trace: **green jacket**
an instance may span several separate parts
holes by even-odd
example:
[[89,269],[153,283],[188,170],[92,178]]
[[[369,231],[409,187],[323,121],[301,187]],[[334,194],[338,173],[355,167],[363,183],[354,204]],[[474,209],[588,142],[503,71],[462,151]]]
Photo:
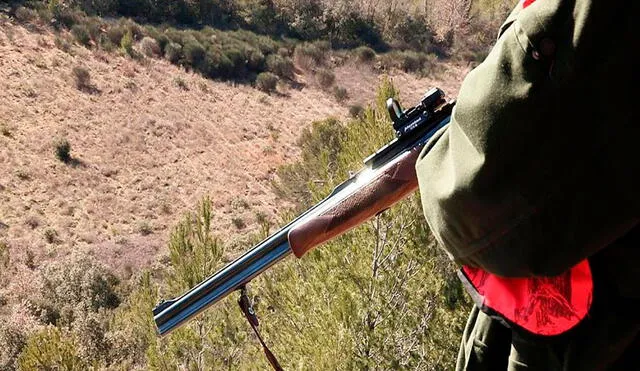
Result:
[[[612,305],[625,300],[640,301],[640,239],[634,231],[640,219],[640,127],[636,89],[640,86],[637,55],[640,50],[640,33],[635,23],[640,11],[638,1],[568,0],[538,0],[525,8],[521,2],[500,29],[497,42],[486,60],[469,74],[462,85],[451,123],[427,145],[416,165],[425,216],[438,241],[457,263],[479,267],[494,274],[509,277],[550,276],[560,274],[586,258],[590,259],[596,287],[593,310],[607,318],[606,300]],[[639,315],[634,314],[625,325],[640,331]],[[621,339],[615,337],[599,341],[608,346]],[[629,341],[617,344],[616,349],[625,349]],[[610,308],[611,314],[620,308]],[[594,332],[582,336],[597,336]]]

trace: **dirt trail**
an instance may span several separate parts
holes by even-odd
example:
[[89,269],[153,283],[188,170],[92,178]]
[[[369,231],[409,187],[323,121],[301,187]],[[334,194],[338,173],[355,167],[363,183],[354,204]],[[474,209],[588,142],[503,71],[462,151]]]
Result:
[[[4,128],[0,140],[0,239],[8,244],[14,261],[25,262],[27,249],[34,253],[36,265],[76,250],[87,250],[115,270],[134,270],[151,265],[159,251],[165,251],[171,227],[206,194],[213,199],[216,229],[225,240],[240,232],[239,225],[246,224],[243,230],[254,230],[257,212],[273,218],[279,206],[269,185],[278,166],[297,159],[296,139],[303,128],[311,122],[331,116],[346,117],[349,104],[366,102],[373,97],[380,77],[368,67],[346,65],[336,70],[338,84],[347,88],[352,98],[346,103],[338,105],[332,95],[310,86],[299,89],[285,88],[282,95],[267,95],[249,86],[210,81],[161,60],[153,59],[137,62],[121,56],[75,47],[68,54],[55,46],[55,36],[47,31],[34,32],[5,20],[0,23],[0,127]],[[454,93],[464,72],[462,67],[449,66],[440,76],[447,78],[447,83],[434,79],[420,79],[403,73],[393,76],[407,103],[413,103],[430,85],[438,85]],[[66,137],[71,145],[75,166],[63,164],[54,157],[53,142],[58,137]],[[71,69],[81,65],[89,70],[93,92],[79,91],[75,85]],[[53,235],[53,243],[44,236]]]

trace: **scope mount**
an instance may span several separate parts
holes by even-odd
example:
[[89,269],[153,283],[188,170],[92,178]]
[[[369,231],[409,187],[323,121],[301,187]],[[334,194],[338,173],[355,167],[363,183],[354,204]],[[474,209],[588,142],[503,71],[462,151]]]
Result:
[[398,138],[409,133],[415,129],[419,123],[423,122],[440,106],[446,102],[444,98],[445,96],[444,92],[438,88],[433,88],[427,91],[416,106],[405,111],[401,107],[398,101],[393,98],[389,98],[386,103],[389,115],[393,123],[393,127]]

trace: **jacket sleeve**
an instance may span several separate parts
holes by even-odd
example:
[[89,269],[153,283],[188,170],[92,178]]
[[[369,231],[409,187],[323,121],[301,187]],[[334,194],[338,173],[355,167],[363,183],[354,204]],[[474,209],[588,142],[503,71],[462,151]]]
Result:
[[[596,53],[589,44],[600,41],[602,28],[609,24],[606,13],[594,18],[599,10],[588,1],[538,0],[524,10],[521,3],[500,30],[499,38],[486,60],[465,78],[449,125],[438,138],[427,145],[416,165],[425,217],[437,240],[458,263],[480,267],[492,273],[508,277],[547,276],[559,274],[606,246],[637,223],[637,210],[628,206],[631,184],[624,185],[623,175],[607,167],[607,159],[600,155],[608,148],[593,134],[599,130],[598,112],[610,107],[585,107],[584,101],[598,101],[597,82],[587,82],[588,78],[597,77],[598,69],[583,61]],[[589,130],[578,130],[581,125]]]

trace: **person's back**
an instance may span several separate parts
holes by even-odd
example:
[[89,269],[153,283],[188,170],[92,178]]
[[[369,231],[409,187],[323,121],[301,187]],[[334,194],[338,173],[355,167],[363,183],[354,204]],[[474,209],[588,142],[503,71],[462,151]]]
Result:
[[564,335],[548,338],[512,331],[475,309],[469,321],[458,365],[460,369],[501,369],[512,368],[582,370],[626,367],[629,356],[640,362],[640,234],[639,227],[640,151],[635,89],[640,81],[634,57],[640,46],[640,37],[632,25],[640,9],[639,3],[586,0],[527,0],[520,3],[501,28],[499,39],[487,59],[467,76],[461,89],[451,125],[426,147],[416,165],[425,215],[437,239],[460,264],[477,267],[502,277],[556,276],[588,258],[593,274],[593,304],[586,319],[575,328]]

